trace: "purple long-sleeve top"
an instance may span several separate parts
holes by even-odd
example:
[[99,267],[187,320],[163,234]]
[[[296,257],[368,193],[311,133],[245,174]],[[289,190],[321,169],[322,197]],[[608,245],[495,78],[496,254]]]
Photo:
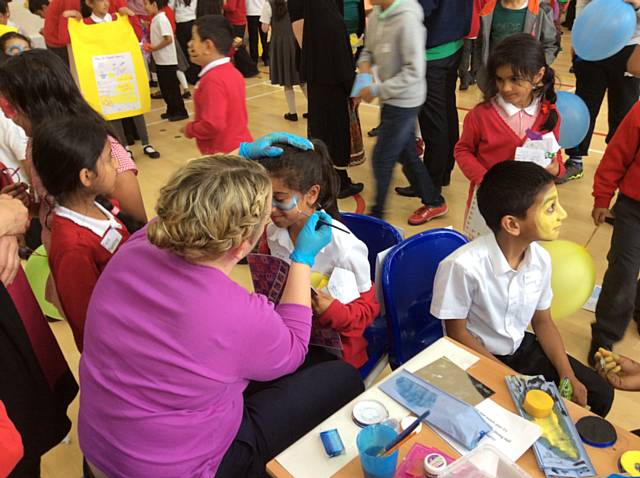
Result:
[[302,305],[284,304],[275,307],[263,296],[250,293],[218,269],[190,263],[174,254],[156,247],[147,240],[145,228],[130,238],[112,259],[98,281],[89,306],[84,335],[84,350],[80,365],[81,392],[79,422],[80,446],[88,461],[112,478],[125,477],[212,477],[238,431],[243,413],[243,391],[250,380],[268,381],[292,372],[304,361],[310,335],[311,309]]

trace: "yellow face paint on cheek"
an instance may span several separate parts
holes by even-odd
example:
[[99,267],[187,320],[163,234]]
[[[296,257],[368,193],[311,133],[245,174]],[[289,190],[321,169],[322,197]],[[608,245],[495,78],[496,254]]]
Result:
[[541,240],[554,240],[558,238],[562,222],[567,216],[567,214],[560,204],[556,187],[552,186],[546,193],[537,210],[535,216],[538,233]]

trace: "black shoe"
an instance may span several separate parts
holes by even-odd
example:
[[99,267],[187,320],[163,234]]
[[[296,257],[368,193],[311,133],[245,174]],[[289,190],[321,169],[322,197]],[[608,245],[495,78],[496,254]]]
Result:
[[153,146],[149,145],[144,145],[143,150],[144,154],[152,159],[156,159],[160,157],[160,153],[153,148]]
[[189,115],[185,113],[185,114],[176,115],[170,116],[167,117],[168,121],[173,122],[181,121],[189,118]]
[[379,126],[376,127],[367,132],[367,135],[370,137],[377,137],[379,128]]
[[361,193],[364,188],[364,183],[352,183],[340,190],[338,194],[338,199],[343,199]]
[[187,90],[182,94],[182,98],[185,99],[190,99],[192,97],[191,92]]
[[162,95],[161,91],[157,91],[153,93],[151,93],[151,99],[163,99],[163,95]]
[[298,121],[298,117],[297,113],[285,113],[284,115],[284,119],[288,121],[296,122]]
[[395,190],[398,195],[405,197],[420,197],[420,195],[414,190],[413,190],[411,186],[407,186],[409,187],[396,187]]
[[149,86],[153,88],[158,87],[158,82],[156,81],[151,80],[150,82],[149,80]]
[[170,116],[167,112],[160,114],[161,119],[168,119]]
[[468,81],[464,80],[461,80],[460,83],[459,89],[460,91],[464,91],[468,90],[469,86],[469,85]]
[[308,118],[308,112],[302,114],[303,118],[306,118],[304,119]]

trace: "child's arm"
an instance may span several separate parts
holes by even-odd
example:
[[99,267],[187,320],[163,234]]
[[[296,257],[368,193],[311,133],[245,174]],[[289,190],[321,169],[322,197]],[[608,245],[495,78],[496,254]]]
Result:
[[557,328],[555,324],[551,318],[550,309],[545,310],[537,310],[534,315],[531,324],[534,332],[546,356],[550,360],[557,372],[560,378],[567,377],[571,382],[573,386],[573,394],[572,401],[584,407],[587,403],[587,389],[576,377],[568,359],[564,344]]
[[198,109],[198,119],[187,124],[185,128],[185,134],[187,138],[206,139],[212,139],[224,134],[226,127],[227,107],[228,109],[227,100],[223,90],[216,85],[207,86],[206,84],[201,84],[201,96],[207,103]]
[[594,199],[594,209],[608,209],[615,192],[630,166],[640,153],[640,103],[637,102],[620,124],[604,153],[594,177],[593,193]]
[[100,273],[95,263],[90,256],[88,251],[76,248],[66,250],[58,255],[51,255],[50,264],[57,291],[63,307],[65,316],[71,327],[78,350],[82,353],[83,345],[83,331],[90,298]]
[[487,170],[478,160],[476,154],[481,139],[480,132],[480,127],[476,118],[475,109],[467,113],[464,121],[462,134],[456,145],[454,151],[455,160],[467,179],[476,184],[480,184]]
[[321,304],[326,295],[319,292],[317,296],[312,297],[312,306],[316,314],[321,314],[318,318],[319,325],[330,328],[338,332],[342,335],[356,337],[362,336],[364,331],[380,313],[380,305],[377,300],[373,286],[367,292],[361,293],[359,298],[348,304],[343,304],[337,300],[330,298],[328,300],[329,304]]
[[493,354],[488,351],[480,341],[469,332],[466,325],[468,319],[449,319],[444,321],[445,325],[446,335],[451,338],[459,342],[477,352],[495,361],[501,363]]
[[145,46],[145,50],[151,52],[157,51],[170,45],[173,43],[173,36],[171,35],[163,35],[163,40],[157,44],[156,45],[146,44]]

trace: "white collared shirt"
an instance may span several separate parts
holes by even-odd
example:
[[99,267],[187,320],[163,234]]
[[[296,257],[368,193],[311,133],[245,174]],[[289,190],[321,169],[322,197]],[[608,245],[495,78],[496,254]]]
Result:
[[90,17],[92,21],[96,24],[103,23],[107,23],[113,21],[112,15],[109,13],[106,14],[105,17],[101,18],[92,13]]
[[530,244],[518,269],[514,271],[508,263],[493,234],[487,234],[459,248],[440,263],[435,279],[430,313],[441,320],[456,319],[467,319],[467,330],[481,342],[489,352],[498,355],[510,355],[516,352],[536,311],[549,309],[553,295],[551,289],[551,260],[548,252],[535,242]]
[[[358,287],[358,292],[363,293],[369,291],[372,286],[370,275],[370,267],[368,259],[368,250],[365,244],[354,235],[332,229],[332,241],[317,254],[312,271],[317,272],[329,277],[335,268],[339,267],[354,273]],[[287,229],[278,227],[270,223],[267,228],[267,238],[269,249],[272,255],[291,263],[290,255],[293,251],[294,247]],[[334,219],[332,223],[343,229],[348,229],[345,225]]]
[[526,114],[533,117],[537,116],[540,106],[540,97],[535,96],[530,105],[524,108],[520,108],[507,101],[499,94],[496,97],[496,101],[499,106],[503,109],[507,116],[511,117],[517,114]]
[[508,126],[520,137],[526,135],[527,129],[532,128],[539,113],[541,104],[540,97],[535,97],[529,106],[524,108],[520,108],[508,102],[499,94],[495,98],[495,106],[499,114]]
[[224,57],[217,60],[215,60],[209,63],[204,67],[203,67],[198,76],[201,78],[202,77],[209,71],[217,67],[230,62],[232,60],[228,57]]
[[160,43],[166,35],[173,38],[174,42],[158,50],[152,52],[152,56],[156,64],[161,66],[178,65],[176,45],[173,43],[176,41],[172,26],[165,12],[161,11],[152,18],[150,30],[150,41],[152,45],[156,45]]
[[115,218],[111,212],[102,207],[99,203],[95,202],[96,207],[104,214],[107,219],[97,219],[79,213],[63,206],[57,205],[54,210],[55,214],[70,220],[76,224],[90,230],[102,239],[110,228],[117,229],[123,228],[119,221]]

